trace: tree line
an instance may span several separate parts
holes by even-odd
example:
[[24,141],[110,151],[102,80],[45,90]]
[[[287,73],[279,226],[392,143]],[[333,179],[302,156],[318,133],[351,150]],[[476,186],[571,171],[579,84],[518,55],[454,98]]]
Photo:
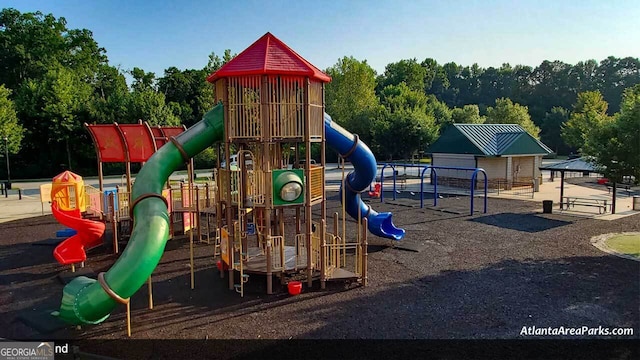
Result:
[[[325,71],[334,79],[327,85],[325,94],[326,110],[336,121],[361,137],[381,160],[407,158],[425,151],[446,127],[453,123],[518,123],[560,154],[584,150],[593,152],[596,141],[587,141],[589,132],[602,124],[615,122],[619,118],[630,117],[633,126],[633,90],[627,90],[640,83],[640,61],[636,58],[608,58],[601,61],[589,60],[572,65],[557,61],[545,61],[537,67],[503,64],[501,68],[459,65],[453,62],[440,65],[434,59],[406,59],[388,64],[382,74],[378,74],[366,62],[344,56]],[[64,18],[38,12],[22,13],[14,9],[3,9],[0,13],[0,136],[8,138],[8,149],[12,156],[12,175],[23,178],[50,177],[66,167],[85,175],[96,173],[95,149],[83,123],[133,123],[141,119],[153,125],[193,125],[214,105],[213,87],[204,78],[234,57],[229,48],[220,56],[212,52],[201,69],[167,68],[161,76],[136,67],[124,70],[109,63],[106,50],[99,46],[88,29],[68,29]],[[209,168],[215,153],[210,149],[196,158],[198,165]],[[121,173],[121,165],[113,164],[104,169],[108,173]],[[126,84],[125,73],[132,78],[131,87]]]

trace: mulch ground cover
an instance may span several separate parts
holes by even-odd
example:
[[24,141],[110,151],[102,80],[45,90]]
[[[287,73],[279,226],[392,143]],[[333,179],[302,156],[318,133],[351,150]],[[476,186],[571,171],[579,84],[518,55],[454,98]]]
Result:
[[[153,275],[154,310],[147,309],[147,291],[145,286],[132,298],[132,338],[141,339],[368,339],[413,339],[418,338],[455,339],[518,339],[523,326],[550,327],[634,327],[634,339],[640,338],[640,263],[603,253],[588,243],[591,237],[602,233],[640,231],[640,214],[613,221],[579,218],[558,214],[541,214],[541,203],[490,198],[488,214],[468,215],[468,198],[444,198],[436,209],[429,206],[424,209],[371,202],[377,211],[391,211],[396,225],[406,230],[405,243],[414,245],[418,252],[394,248],[394,242],[369,236],[369,283],[367,287],[332,283],[324,290],[320,290],[318,283],[292,298],[275,278],[275,294],[266,296],[265,277],[252,275],[245,288],[244,299],[228,288],[227,278],[221,279],[215,265],[212,245],[195,244],[195,290],[189,288],[189,240],[179,239],[170,240],[160,263]],[[33,244],[52,237],[63,227],[49,215],[0,224],[0,339],[126,339],[124,306],[117,308],[105,322],[96,326],[68,327],[44,335],[18,320],[22,313],[58,308],[63,286],[57,277],[65,268],[56,263],[52,255],[53,247]],[[96,273],[108,270],[118,256],[99,250],[90,254],[86,264]],[[328,215],[339,210],[338,198],[328,200]],[[353,233],[355,222],[348,221],[347,225]]]

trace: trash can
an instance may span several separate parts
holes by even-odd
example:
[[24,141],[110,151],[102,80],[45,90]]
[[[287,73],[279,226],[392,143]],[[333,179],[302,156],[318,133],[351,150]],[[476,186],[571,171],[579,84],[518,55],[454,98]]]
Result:
[[636,195],[634,195],[633,198],[633,207],[632,205],[633,210],[640,211],[640,196]]
[[543,213],[551,214],[552,212],[553,205],[553,201],[551,200],[543,200]]

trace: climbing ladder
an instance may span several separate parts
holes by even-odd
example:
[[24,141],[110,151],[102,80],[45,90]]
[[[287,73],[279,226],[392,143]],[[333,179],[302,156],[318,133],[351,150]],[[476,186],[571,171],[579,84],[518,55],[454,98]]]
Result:
[[[249,274],[245,274],[244,269],[244,263],[249,260],[248,251],[248,246],[243,246],[243,242],[247,241],[247,215],[253,211],[253,200],[247,201],[242,201],[246,198],[247,192],[252,193],[241,186],[243,183],[243,175],[240,170],[238,173],[238,200],[237,204],[238,210],[238,217],[234,224],[233,253],[239,255],[234,257],[233,269],[239,272],[239,283],[234,283],[234,288],[243,298],[244,294],[244,285],[249,279]],[[238,154],[239,160],[246,155],[249,155],[243,159],[253,161],[253,156],[251,152],[246,150],[241,150]],[[253,186],[250,182],[246,187],[252,190]],[[245,202],[247,207],[242,207]],[[251,178],[245,180],[251,182]]]

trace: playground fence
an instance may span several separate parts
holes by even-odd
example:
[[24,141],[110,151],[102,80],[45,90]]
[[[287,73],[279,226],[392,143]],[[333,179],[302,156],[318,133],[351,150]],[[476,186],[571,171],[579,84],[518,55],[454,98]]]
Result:
[[[534,198],[534,185],[533,180],[527,181],[515,181],[503,179],[489,179],[487,186],[488,193],[499,196],[501,195],[525,197],[530,198]],[[458,189],[468,195],[470,193],[471,179],[438,176],[438,185],[442,188],[451,188]],[[475,189],[482,189],[483,185],[483,180],[481,179],[476,180]],[[458,190],[457,194],[461,194]]]

